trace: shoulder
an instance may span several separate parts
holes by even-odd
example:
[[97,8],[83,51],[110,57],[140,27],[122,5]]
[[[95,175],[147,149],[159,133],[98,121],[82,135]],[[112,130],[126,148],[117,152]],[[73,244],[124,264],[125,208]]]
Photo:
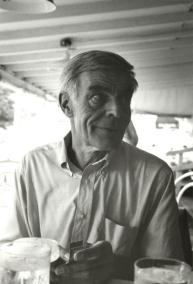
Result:
[[24,159],[29,159],[29,160],[34,158],[37,157],[37,158],[41,156],[41,157],[44,156],[48,156],[53,154],[57,152],[61,147],[60,142],[56,142],[48,144],[47,144],[37,147],[34,149],[28,152],[24,157]]
[[155,199],[163,195],[167,190],[167,194],[172,194],[173,196],[174,190],[174,177],[173,172],[169,165],[165,161],[154,155],[138,148],[134,146],[123,143],[121,146],[123,154],[122,158],[124,157],[126,164],[126,173],[134,183],[136,188],[141,192],[143,197],[145,192],[150,200]]
[[47,163],[52,160],[52,162],[59,160],[60,155],[62,147],[62,141],[57,141],[59,142],[55,142],[43,145],[35,148],[25,154],[20,161],[19,166],[20,171],[24,171],[26,169],[30,167],[40,166],[41,165],[45,165],[45,161]]
[[150,153],[124,142],[122,142],[120,149],[120,156],[126,160],[127,161],[127,165],[128,167],[133,169],[134,170],[138,170],[150,172],[153,174],[157,174],[158,172],[163,175],[172,175],[172,170],[168,164],[163,160],[156,156]]
[[33,149],[26,154],[26,156],[34,156],[40,154],[45,154],[53,152],[57,150],[60,146],[61,141],[57,141],[59,142],[55,142],[39,146]]

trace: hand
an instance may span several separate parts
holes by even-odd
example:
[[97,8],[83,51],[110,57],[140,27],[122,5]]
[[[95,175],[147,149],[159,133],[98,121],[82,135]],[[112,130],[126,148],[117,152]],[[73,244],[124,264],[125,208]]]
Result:
[[[106,281],[111,278],[112,273],[113,261],[113,255],[111,245],[106,241],[99,241],[87,248],[79,250],[74,253],[73,259],[74,261],[68,264],[65,263],[65,261],[61,262],[61,260],[56,263],[54,268],[52,266],[52,272],[54,269],[55,276],[54,282],[65,283],[82,284],[80,283],[89,284],[100,284]],[[64,259],[63,255],[66,253],[61,248],[61,257]]]

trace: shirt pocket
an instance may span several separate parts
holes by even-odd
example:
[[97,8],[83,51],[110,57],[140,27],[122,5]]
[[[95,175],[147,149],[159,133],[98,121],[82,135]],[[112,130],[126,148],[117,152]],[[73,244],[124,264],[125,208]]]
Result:
[[136,238],[136,236],[137,232],[135,228],[130,228],[129,226],[125,226],[118,224],[112,220],[106,217],[104,227],[105,239],[111,243],[113,250],[114,254],[125,255],[130,255],[133,244]]
[[119,254],[125,254],[127,250],[128,236],[128,231],[127,227],[120,225],[116,223],[108,218],[105,218],[104,230],[105,238],[105,239],[111,243],[113,250],[114,253]]

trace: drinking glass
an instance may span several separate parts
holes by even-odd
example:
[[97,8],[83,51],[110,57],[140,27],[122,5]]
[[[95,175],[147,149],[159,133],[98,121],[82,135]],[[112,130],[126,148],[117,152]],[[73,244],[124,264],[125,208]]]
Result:
[[192,270],[190,266],[184,262],[175,259],[165,258],[141,258],[136,261],[134,266],[135,272],[134,283],[137,284],[186,284],[190,283],[191,271]]
[[32,237],[28,238],[20,238],[15,240],[14,243],[18,242],[21,243],[28,243],[32,245],[40,245],[40,246],[44,245],[48,245],[51,251],[50,258],[50,262],[53,262],[59,258],[60,254],[59,250],[59,246],[57,242],[58,241],[52,240],[54,239],[42,238],[35,237]]
[[23,241],[24,242],[11,242],[0,246],[0,284],[49,284],[50,276],[50,249],[48,245],[44,244],[40,244],[27,242]]

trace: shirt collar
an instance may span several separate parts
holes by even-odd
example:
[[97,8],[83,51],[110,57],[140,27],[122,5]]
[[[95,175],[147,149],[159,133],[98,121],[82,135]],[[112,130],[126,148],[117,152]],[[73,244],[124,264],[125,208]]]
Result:
[[[70,166],[72,163],[68,158],[67,150],[68,148],[71,144],[72,140],[72,135],[70,131],[64,138],[62,142],[60,157],[60,163],[61,167],[70,170],[70,169],[72,166]],[[108,166],[112,158],[117,150],[118,149],[116,149],[106,154],[106,155],[96,162],[93,163],[93,165],[101,165],[101,163],[103,168],[104,168]],[[77,169],[78,171],[78,168]]]
[[62,145],[60,149],[61,152],[59,154],[60,164],[62,168],[66,168],[70,167],[68,165],[68,159],[67,150],[72,141],[71,132],[69,132],[63,139],[62,141]]

